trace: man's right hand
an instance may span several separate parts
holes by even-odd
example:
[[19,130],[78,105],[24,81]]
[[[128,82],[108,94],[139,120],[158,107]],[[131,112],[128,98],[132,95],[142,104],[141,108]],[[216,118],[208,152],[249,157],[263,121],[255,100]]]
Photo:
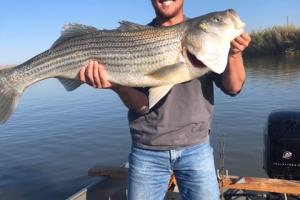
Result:
[[107,80],[107,73],[104,65],[95,60],[90,60],[88,64],[80,69],[79,76],[80,74],[80,80],[82,83],[86,83],[93,87],[105,89],[112,88],[116,85]]
[[133,88],[124,86],[109,82],[107,78],[108,78],[107,73],[105,69],[105,66],[97,61],[93,60],[90,60],[88,64],[80,69],[79,76],[80,74],[80,80],[82,83],[86,83],[96,88],[108,89],[112,89],[118,94],[125,105],[130,109],[136,110],[136,112],[143,114],[147,112],[148,112],[148,98],[145,94],[140,91]]

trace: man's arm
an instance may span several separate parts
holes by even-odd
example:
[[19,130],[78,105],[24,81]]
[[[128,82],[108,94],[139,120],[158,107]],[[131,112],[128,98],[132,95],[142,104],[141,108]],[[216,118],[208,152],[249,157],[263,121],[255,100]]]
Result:
[[112,83],[107,80],[107,74],[105,68],[105,66],[97,61],[92,60],[90,61],[89,61],[88,65],[81,68],[80,73],[80,79],[82,83],[86,83],[96,88],[108,89],[112,89],[113,90],[118,94],[125,105],[130,109],[132,109],[140,113],[145,113],[148,109],[148,97],[143,93],[135,88],[127,87]]
[[226,68],[221,77],[223,86],[225,90],[229,92],[231,94],[237,94],[241,89],[245,80],[246,75],[244,65],[243,63],[242,52],[249,44],[251,40],[250,36],[246,33],[243,33],[232,41],[231,43],[231,47],[228,59],[228,64]]

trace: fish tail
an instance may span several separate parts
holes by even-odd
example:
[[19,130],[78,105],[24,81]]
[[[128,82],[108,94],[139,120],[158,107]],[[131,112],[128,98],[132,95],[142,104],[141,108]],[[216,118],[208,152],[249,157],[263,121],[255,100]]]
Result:
[[14,112],[15,111],[20,99],[22,92],[18,91],[17,89],[13,87],[9,80],[9,74],[15,70],[15,67],[11,67],[13,68],[9,68],[0,70],[0,123],[3,125]]

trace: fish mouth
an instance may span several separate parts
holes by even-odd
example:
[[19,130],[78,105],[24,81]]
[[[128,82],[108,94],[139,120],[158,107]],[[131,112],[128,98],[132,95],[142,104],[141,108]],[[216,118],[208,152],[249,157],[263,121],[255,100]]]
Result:
[[228,9],[227,12],[230,16],[231,17],[233,22],[234,22],[235,29],[241,30],[245,28],[246,24],[243,22],[242,22],[240,18],[234,9]]
[[194,55],[186,49],[185,48],[185,53],[189,61],[193,67],[200,68],[204,68],[207,66],[205,65],[204,64],[204,63],[196,58],[196,56]]

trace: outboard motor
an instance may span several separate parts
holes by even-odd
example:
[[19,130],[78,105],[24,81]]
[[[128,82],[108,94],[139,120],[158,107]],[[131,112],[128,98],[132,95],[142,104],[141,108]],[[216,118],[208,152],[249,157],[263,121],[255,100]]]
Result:
[[264,133],[264,168],[269,177],[274,178],[278,178],[292,180],[300,180],[300,110],[296,111],[290,111],[283,110],[279,111],[273,111],[269,116],[265,126]]

